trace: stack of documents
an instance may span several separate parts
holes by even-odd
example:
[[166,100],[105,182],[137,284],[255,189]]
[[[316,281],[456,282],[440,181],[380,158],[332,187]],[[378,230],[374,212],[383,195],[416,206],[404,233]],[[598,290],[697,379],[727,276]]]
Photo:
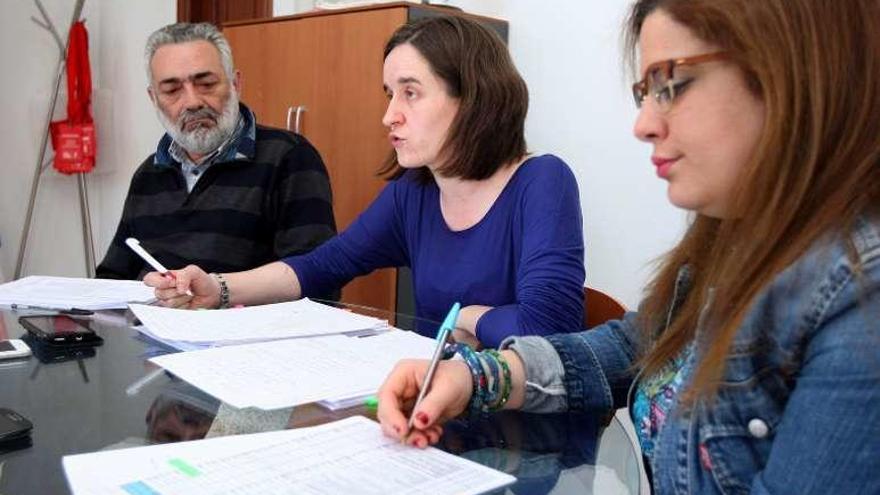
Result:
[[293,339],[222,347],[155,357],[151,361],[194,386],[237,408],[254,407],[270,410],[330,399],[336,401],[365,396],[376,392],[398,360],[406,358],[429,359],[433,354],[436,341],[411,332],[393,330],[376,335],[364,337],[336,335],[303,339]]
[[63,464],[71,490],[75,495],[130,494],[170,495],[175,494],[266,494],[270,493],[349,494],[369,494],[384,495],[419,493],[442,495],[452,494],[477,495],[514,483],[514,477],[433,448],[417,449],[383,436],[378,424],[360,416],[314,427],[85,454],[63,457]]
[[154,300],[154,290],[139,281],[92,279],[43,276],[31,276],[0,285],[0,306],[17,306],[27,308],[70,310],[74,308],[91,310],[124,309],[130,302],[145,303]]
[[387,321],[361,315],[315,302],[308,299],[298,301],[239,308],[205,311],[198,311],[133,304],[128,306],[144,326],[138,330],[147,335],[180,350],[192,350],[202,348],[292,338],[348,333],[356,333],[388,330]]

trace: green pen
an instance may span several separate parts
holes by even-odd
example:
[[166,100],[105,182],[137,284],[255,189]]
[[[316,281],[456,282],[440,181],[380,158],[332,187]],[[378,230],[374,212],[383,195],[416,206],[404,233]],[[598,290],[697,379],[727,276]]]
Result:
[[377,412],[378,406],[378,399],[375,395],[371,395],[365,399],[364,404],[367,409],[372,412]]

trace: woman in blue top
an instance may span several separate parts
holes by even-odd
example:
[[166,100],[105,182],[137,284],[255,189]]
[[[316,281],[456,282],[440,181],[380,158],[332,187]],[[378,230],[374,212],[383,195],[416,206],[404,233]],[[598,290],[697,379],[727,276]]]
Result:
[[[307,255],[291,257],[250,271],[211,276],[193,265],[175,273],[176,283],[155,273],[144,278],[168,306],[211,307],[229,304],[257,304],[327,293],[376,268],[403,266],[412,267],[418,316],[440,322],[454,301],[463,303],[455,338],[494,347],[507,335],[542,335],[579,329],[583,318],[582,288],[584,280],[582,224],[577,183],[568,166],[553,155],[528,157],[524,137],[524,122],[528,105],[528,91],[499,36],[476,22],[457,17],[438,17],[402,26],[386,44],[383,77],[389,104],[383,119],[397,158],[384,170],[395,178],[347,230]],[[418,330],[433,337],[437,325]],[[221,294],[221,279],[227,286],[229,294]]]
[[[637,0],[627,25],[632,52],[637,48],[640,79],[632,88],[639,111],[634,135],[653,146],[652,161],[660,178],[667,181],[670,202],[695,214],[681,242],[663,259],[639,311],[586,332],[508,339],[499,355],[457,346],[465,360],[441,362],[425,400],[410,411],[428,364],[418,361],[401,362],[380,390],[378,414],[386,433],[420,446],[438,441],[443,420],[467,410],[477,413],[504,407],[540,411],[608,411],[629,405],[655,494],[786,493],[880,493],[880,93],[880,3],[876,0]],[[407,432],[407,415],[414,415],[414,432]]]

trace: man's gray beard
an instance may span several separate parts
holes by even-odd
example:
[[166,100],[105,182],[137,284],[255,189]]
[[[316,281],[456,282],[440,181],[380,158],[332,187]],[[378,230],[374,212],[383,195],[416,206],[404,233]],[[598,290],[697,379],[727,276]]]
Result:
[[[155,106],[158,117],[161,123],[173,140],[175,142],[189,153],[200,155],[208,154],[214,151],[228,139],[236,129],[237,120],[239,116],[239,101],[237,93],[233,89],[228,97],[221,114],[206,106],[198,110],[186,110],[182,111],[176,123],[172,122],[158,105]],[[188,132],[183,130],[188,120],[207,117],[215,120],[216,125],[209,127],[200,126]]]

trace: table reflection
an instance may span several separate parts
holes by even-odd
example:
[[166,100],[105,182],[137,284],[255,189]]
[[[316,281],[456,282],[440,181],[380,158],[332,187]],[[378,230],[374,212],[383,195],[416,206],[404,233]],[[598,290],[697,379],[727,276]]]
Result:
[[[176,351],[137,332],[129,315],[101,312],[93,321],[96,332],[105,339],[105,346],[64,354],[35,352],[38,356],[0,364],[0,403],[24,415],[34,423],[33,446],[0,454],[0,493],[69,493],[60,463],[62,456],[101,450],[311,426],[359,414],[376,419],[364,406],[332,412],[314,403],[279,410],[237,409],[164,372],[132,393],[132,386],[157,368],[147,361],[150,357]],[[543,415],[504,411],[477,421],[456,420],[448,424],[439,448],[516,476],[519,483],[506,489],[506,493],[638,493],[637,458],[621,425],[615,420],[606,427],[601,418],[563,414]],[[3,311],[0,318],[12,339],[28,335],[18,321],[19,313]],[[348,309],[399,323],[403,320],[380,310],[346,305]]]
[[200,439],[205,437],[215,419],[220,403],[217,399],[186,383],[179,380],[173,380],[164,386],[147,411],[145,419],[147,427],[146,438],[149,443],[168,443]]
[[547,494],[556,486],[561,472],[566,469],[578,466],[595,464],[600,436],[607,422],[595,416],[578,414],[535,414],[510,411],[504,411],[479,419],[465,419],[453,420],[446,425],[438,447],[449,452],[515,476],[519,481],[510,488],[516,494]]

